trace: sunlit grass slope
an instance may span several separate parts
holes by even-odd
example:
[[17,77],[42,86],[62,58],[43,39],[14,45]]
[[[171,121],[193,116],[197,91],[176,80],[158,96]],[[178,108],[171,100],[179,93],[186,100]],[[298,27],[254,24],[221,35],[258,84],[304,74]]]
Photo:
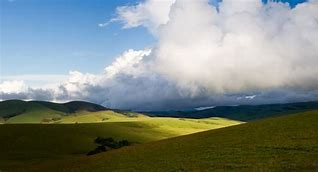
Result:
[[141,114],[128,112],[123,113],[110,110],[106,110],[106,111],[93,112],[81,111],[68,116],[64,116],[64,117],[57,121],[51,121],[54,123],[87,123],[106,122],[113,122],[126,121],[130,121],[143,120],[151,117]]
[[5,122],[8,123],[14,122],[15,123],[23,122],[24,123],[41,122],[41,120],[47,117],[47,118],[51,118],[58,117],[64,114],[63,112],[53,110],[49,108],[36,103],[17,100],[8,100],[10,101],[1,102],[0,105],[0,115]]
[[[167,118],[154,118],[145,116],[138,114],[130,114],[124,115],[113,112],[102,111],[93,113],[83,112],[77,116],[73,116],[65,117],[62,122],[72,124],[6,124],[0,125],[0,169],[4,171],[33,166],[46,161],[79,157],[86,156],[85,154],[95,148],[94,139],[98,137],[111,137],[115,139],[125,139],[135,143],[142,143],[159,140],[192,133],[238,124],[242,122],[218,118],[204,119],[189,119]],[[104,122],[88,123],[81,123],[81,120],[85,122],[89,121],[93,122],[98,121],[103,118],[107,118]],[[73,122],[79,122],[76,124]]]
[[89,157],[85,157],[57,163],[49,163],[45,165],[35,166],[31,170],[44,171],[234,171],[318,171],[318,111],[311,111],[293,115],[268,119],[225,128],[198,133],[191,135],[184,136],[119,149]]
[[106,122],[125,121],[129,121],[138,120],[142,118],[149,118],[148,116],[136,113],[126,112],[124,113],[111,110],[100,111],[96,112],[80,111],[74,112],[70,114],[67,114],[40,106],[33,109],[31,109],[18,115],[9,118],[2,122],[10,124],[19,123],[32,123],[36,124],[40,123],[45,124],[60,124],[69,123],[67,124],[74,123],[72,124],[79,123],[89,123]]
[[12,117],[6,120],[6,123],[41,123],[47,121],[45,120],[59,119],[63,117],[64,115],[63,113],[56,111],[44,107],[38,106],[40,107],[35,106],[36,109],[31,109],[27,111],[22,114],[15,116]]

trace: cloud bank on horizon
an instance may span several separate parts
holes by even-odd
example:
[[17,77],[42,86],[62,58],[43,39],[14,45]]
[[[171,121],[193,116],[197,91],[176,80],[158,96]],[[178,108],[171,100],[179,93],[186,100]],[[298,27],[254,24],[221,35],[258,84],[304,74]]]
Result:
[[108,22],[121,22],[125,30],[136,27],[145,27],[157,39],[157,43],[150,49],[138,50],[127,50],[110,65],[105,68],[104,73],[100,75],[86,74],[76,71],[71,71],[68,80],[55,86],[39,88],[32,88],[20,81],[5,81],[0,84],[0,91],[1,99],[17,98],[22,99],[38,99],[56,101],[79,100],[86,100],[101,104],[111,108],[117,108],[137,110],[178,109],[220,105],[247,104],[274,103],[317,100],[318,88],[318,0],[312,0],[298,5],[294,8],[290,8],[286,3],[270,2],[264,4],[260,1],[247,1],[225,0],[218,5],[218,9],[206,0],[169,0],[163,1],[147,0],[136,5],[117,7],[117,16]]

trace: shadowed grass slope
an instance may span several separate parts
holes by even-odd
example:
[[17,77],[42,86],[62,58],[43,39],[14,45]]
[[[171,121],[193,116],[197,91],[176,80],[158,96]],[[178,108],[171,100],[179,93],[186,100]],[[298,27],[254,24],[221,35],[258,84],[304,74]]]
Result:
[[44,165],[36,166],[30,170],[39,171],[226,171],[230,170],[241,171],[318,171],[318,111],[311,111],[292,115],[268,119],[225,128],[198,133],[145,144],[128,147],[104,153],[89,157],[85,157],[57,163],[49,163]]

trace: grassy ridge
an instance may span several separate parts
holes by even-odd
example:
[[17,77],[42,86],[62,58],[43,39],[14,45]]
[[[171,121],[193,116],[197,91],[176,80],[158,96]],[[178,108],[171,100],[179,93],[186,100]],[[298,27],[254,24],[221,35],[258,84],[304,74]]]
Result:
[[[93,113],[83,112],[84,114],[79,115],[80,119],[73,116],[63,119],[65,123],[69,122],[73,124],[8,124],[0,125],[0,171],[13,170],[17,168],[23,168],[47,161],[52,160],[74,158],[84,156],[88,152],[94,149],[96,146],[92,141],[97,137],[111,137],[118,140],[126,139],[132,142],[143,143],[159,140],[206,130],[237,124],[241,122],[217,118],[203,119],[198,120],[194,119],[162,118],[152,118],[144,116],[139,116],[129,117],[115,113],[113,114],[106,114],[103,112],[95,112]],[[106,122],[92,123],[82,123],[74,124],[74,117],[76,121],[85,120],[93,121],[100,116],[109,118]]]
[[134,146],[124,148],[89,157],[84,157],[72,160],[56,163],[50,163],[29,169],[35,171],[135,171],[222,171],[226,170],[245,171],[318,171],[318,124],[318,111],[311,111],[288,116],[273,118],[215,130],[208,131],[180,137]]
[[9,123],[16,123],[14,122],[21,123],[21,122],[28,123],[37,123],[42,122],[43,119],[60,118],[64,116],[73,115],[76,113],[81,111],[94,112],[109,110],[109,109],[99,105],[87,102],[79,101],[74,101],[66,103],[57,103],[41,101],[32,101],[12,100],[0,101],[0,116],[2,120],[9,121]]
[[0,102],[0,123],[6,123],[10,124],[17,123],[87,123],[98,122],[113,121],[116,119],[123,120],[123,119],[127,120],[138,117],[146,117],[145,115],[129,112],[124,113],[119,111],[114,111],[98,105],[92,103],[86,102],[74,101],[62,104],[49,102],[39,101],[31,101],[11,100]]

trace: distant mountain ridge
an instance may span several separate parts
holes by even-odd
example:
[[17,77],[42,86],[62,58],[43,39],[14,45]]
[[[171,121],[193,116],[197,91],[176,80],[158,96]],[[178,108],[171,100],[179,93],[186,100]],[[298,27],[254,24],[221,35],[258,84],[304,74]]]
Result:
[[170,117],[189,118],[198,118],[219,117],[226,118],[234,120],[245,121],[251,121],[271,117],[278,116],[291,113],[295,113],[318,109],[318,101],[314,101],[310,102],[300,102],[296,103],[276,104],[254,105],[250,105],[228,106],[217,106],[209,109],[199,110],[177,111],[163,111],[141,112],[147,114],[150,116]]
[[13,100],[8,100],[4,101],[0,101],[0,117],[4,118],[8,118],[16,116],[20,114],[22,114],[28,111],[38,111],[42,110],[42,111],[46,110],[55,111],[56,113],[67,114],[75,113],[75,112],[79,111],[98,112],[96,111],[110,110],[107,108],[93,103],[82,101],[73,101],[65,103],[56,103],[44,101],[33,101]]

